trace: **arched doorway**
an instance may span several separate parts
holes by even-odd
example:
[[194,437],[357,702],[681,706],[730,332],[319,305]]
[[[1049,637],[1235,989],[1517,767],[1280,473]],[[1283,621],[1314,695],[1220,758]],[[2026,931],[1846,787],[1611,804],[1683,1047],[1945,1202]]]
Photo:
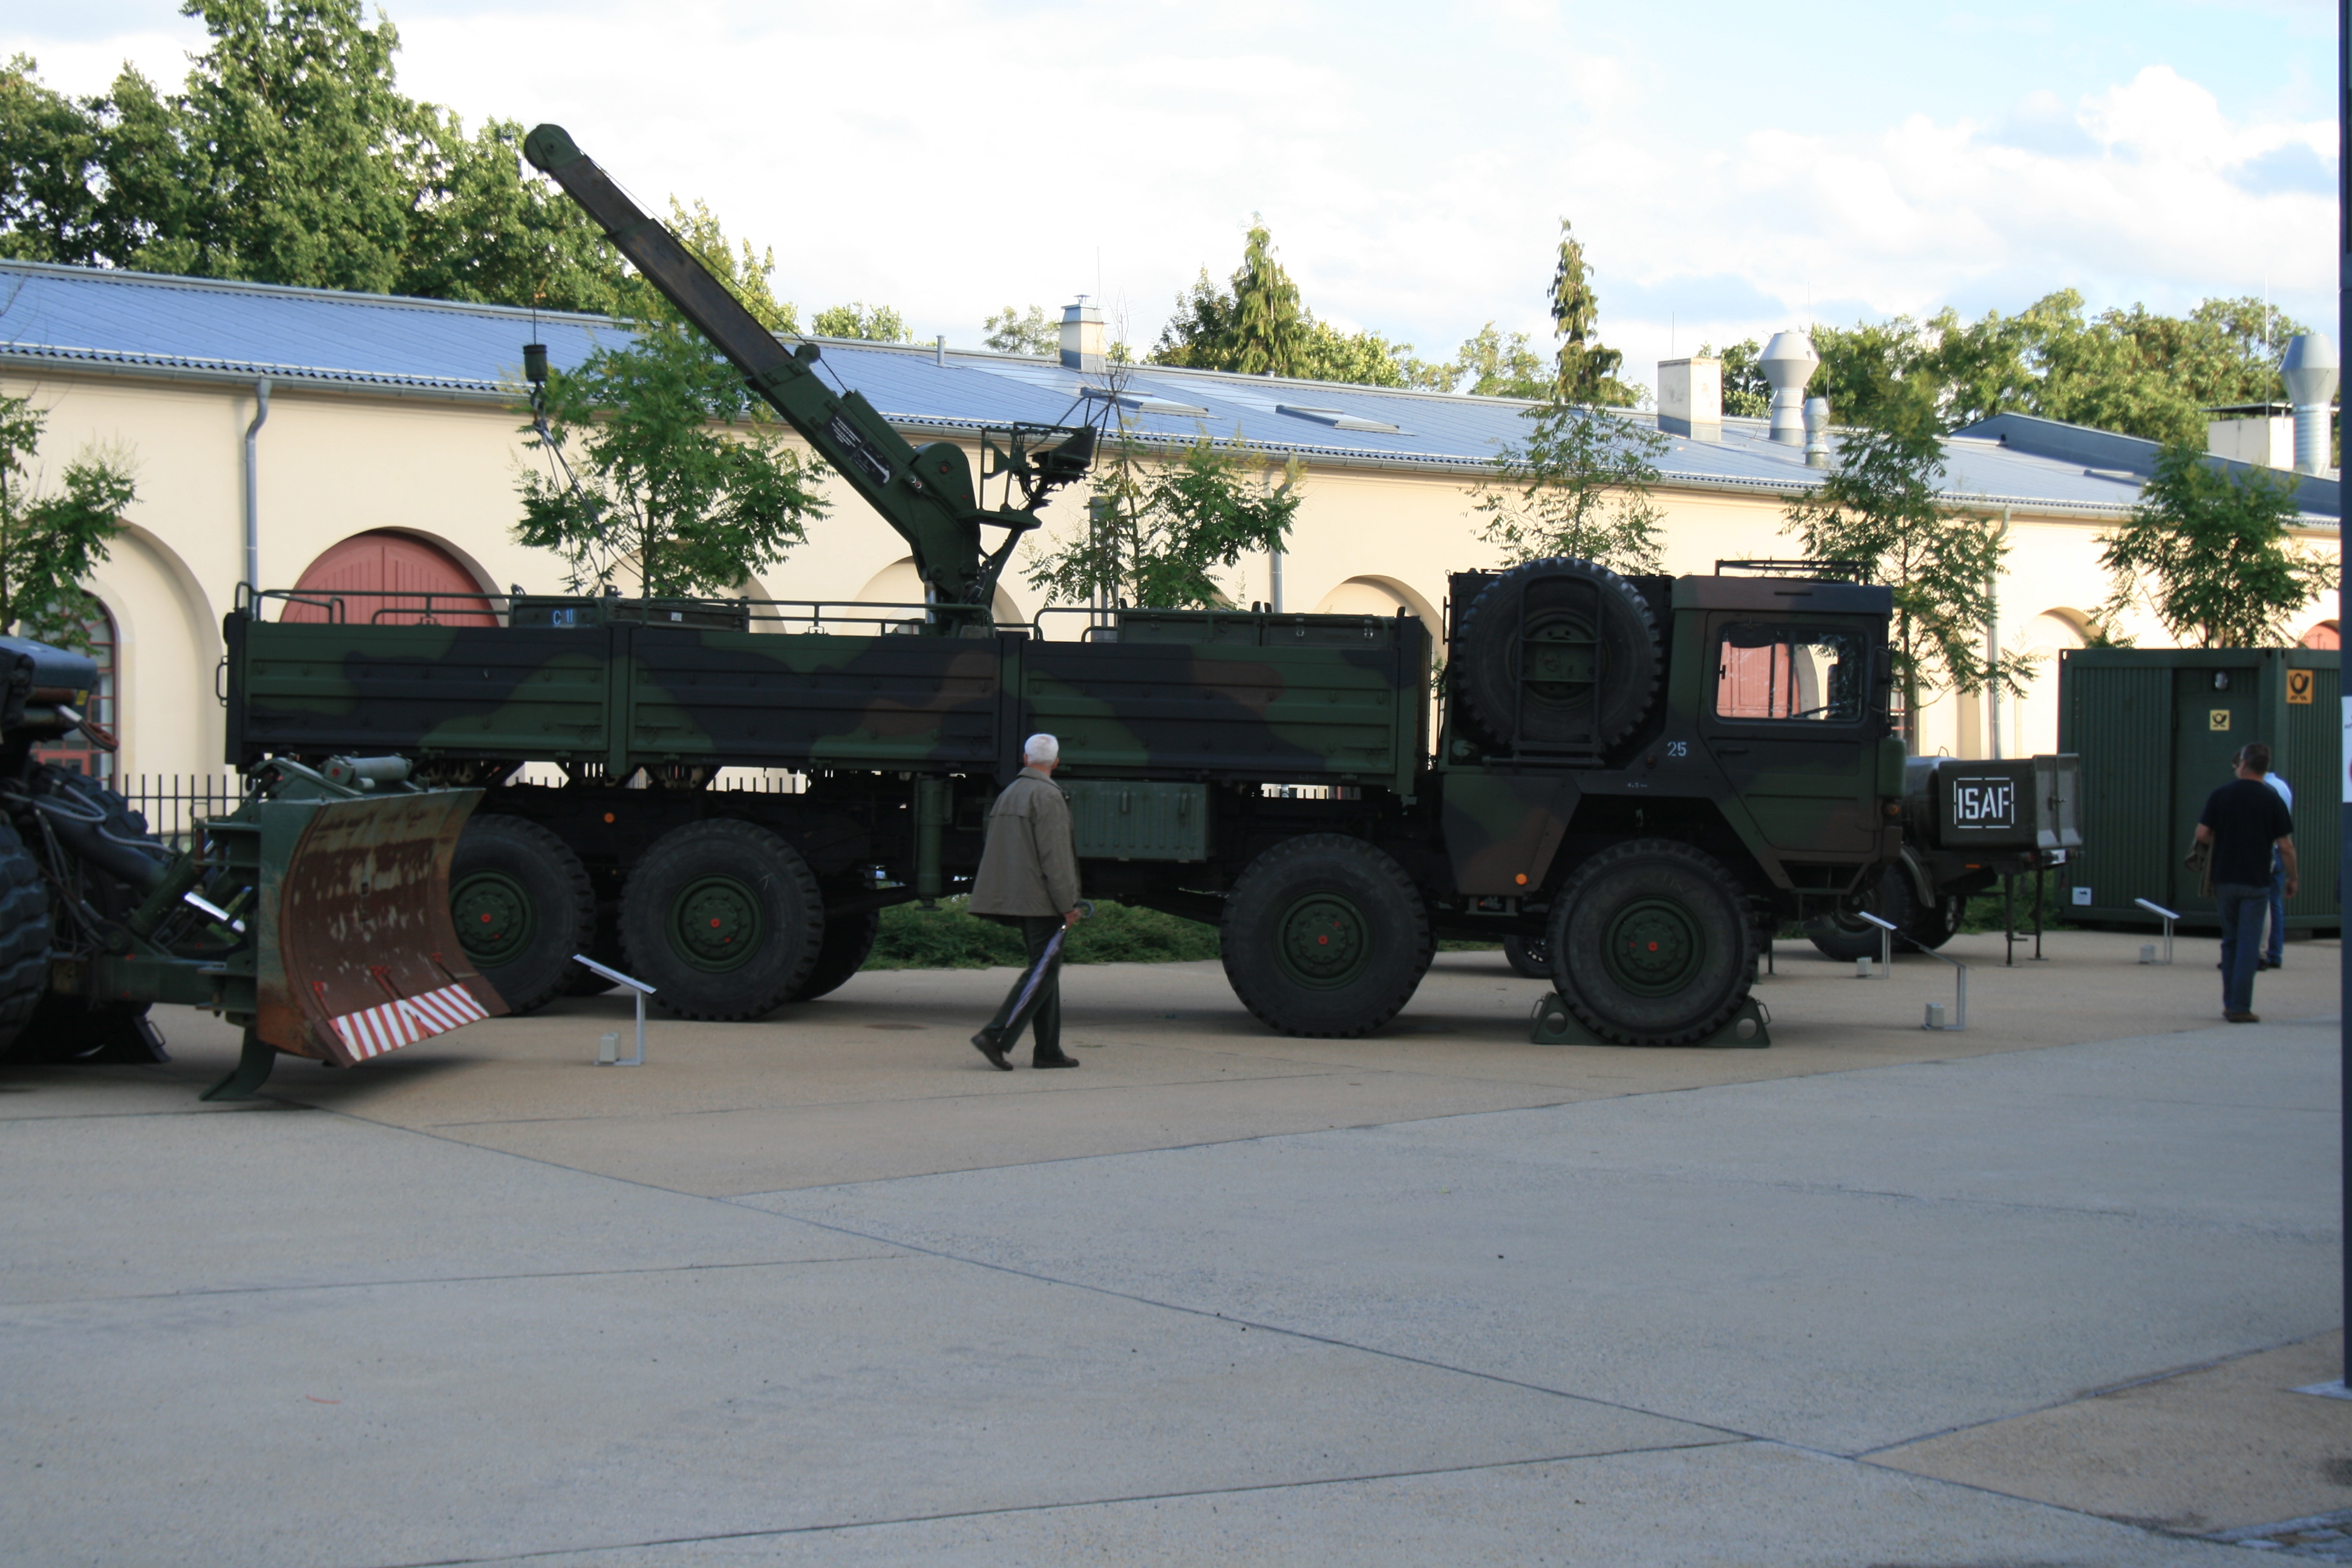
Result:
[[[89,694],[88,718],[110,736],[117,734],[118,636],[114,619],[105,605],[94,596],[88,596],[84,630],[88,639],[87,651],[98,667],[97,682]],[[115,783],[115,755],[92,743],[85,732],[78,730],[60,742],[35,748],[34,756],[40,762],[58,764],[111,785]]]
[[2337,621],[2329,619],[2321,621],[2304,633],[2298,640],[2299,646],[2309,648],[2332,650],[2340,648],[2340,630]]
[[302,573],[294,591],[302,597],[286,603],[279,618],[289,622],[341,622],[350,624],[496,626],[497,617],[471,574],[452,555],[421,538],[381,529],[352,536],[327,549]]

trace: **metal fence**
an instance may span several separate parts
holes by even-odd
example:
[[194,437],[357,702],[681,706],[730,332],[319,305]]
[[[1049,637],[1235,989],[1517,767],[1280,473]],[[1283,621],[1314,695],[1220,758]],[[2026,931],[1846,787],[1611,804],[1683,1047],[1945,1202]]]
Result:
[[188,848],[198,823],[205,817],[227,815],[236,809],[244,798],[244,782],[235,773],[216,774],[142,774],[120,776],[112,782],[132,809],[144,815],[150,830],[175,848]]

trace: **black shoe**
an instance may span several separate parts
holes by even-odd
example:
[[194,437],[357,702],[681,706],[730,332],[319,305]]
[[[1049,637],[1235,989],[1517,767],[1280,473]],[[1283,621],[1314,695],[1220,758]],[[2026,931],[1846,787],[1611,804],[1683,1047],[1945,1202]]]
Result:
[[1051,1056],[1041,1055],[1033,1057],[1032,1067],[1037,1068],[1073,1068],[1083,1065],[1076,1058],[1057,1053]]
[[2282,967],[2282,961],[2265,957],[2258,959],[2257,966],[2258,972],[2265,972],[2276,970]]
[[1002,1044],[992,1038],[987,1032],[983,1031],[973,1036],[971,1042],[998,1070],[1013,1071],[1013,1064],[1007,1059]]

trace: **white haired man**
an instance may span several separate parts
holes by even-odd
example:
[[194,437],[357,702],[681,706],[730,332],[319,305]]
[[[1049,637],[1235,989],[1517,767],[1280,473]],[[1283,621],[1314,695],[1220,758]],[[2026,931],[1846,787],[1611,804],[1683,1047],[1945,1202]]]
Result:
[[1066,800],[1050,779],[1059,761],[1059,741],[1050,733],[1029,736],[1023,753],[1025,765],[993,804],[970,900],[971,912],[1017,927],[1023,937],[1029,962],[991,1023],[971,1038],[976,1048],[999,1070],[1013,1070],[1006,1054],[1026,1026],[1034,1027],[1033,1068],[1075,1068],[1080,1064],[1060,1047],[1059,952],[1054,936],[1080,919],[1080,891],[1072,819]]

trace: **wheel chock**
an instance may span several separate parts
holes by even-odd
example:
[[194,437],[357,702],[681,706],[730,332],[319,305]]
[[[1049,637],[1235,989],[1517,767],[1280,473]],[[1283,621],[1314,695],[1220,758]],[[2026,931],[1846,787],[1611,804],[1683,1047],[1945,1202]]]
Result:
[[261,1040],[254,1029],[249,1026],[245,1031],[240,1057],[236,1067],[220,1081],[200,1094],[200,1100],[236,1100],[252,1098],[272,1072],[278,1052],[275,1047]]
[[[1546,992],[1532,1013],[1530,1041],[1541,1045],[1616,1046],[1619,1042],[1603,1039],[1582,1025],[1567,1007],[1556,992]],[[1769,1011],[1755,998],[1745,999],[1728,1021],[1712,1034],[1690,1045],[1698,1047],[1766,1047],[1770,1045]]]

